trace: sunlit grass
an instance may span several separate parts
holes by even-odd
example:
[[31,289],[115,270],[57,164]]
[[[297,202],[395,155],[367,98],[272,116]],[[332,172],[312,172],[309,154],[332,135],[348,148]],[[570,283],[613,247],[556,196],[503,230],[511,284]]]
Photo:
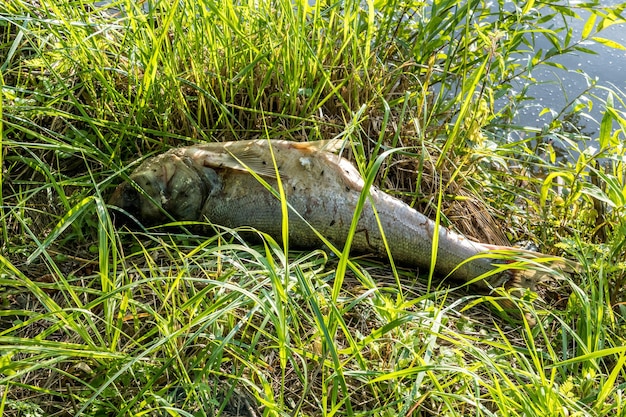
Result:
[[[619,14],[598,6],[519,3],[515,7],[488,10],[482,2],[384,3],[267,2],[161,1],[144,9],[130,1],[114,2],[121,14],[83,2],[9,0],[0,5],[0,161],[2,168],[0,203],[0,414],[9,416],[82,415],[273,415],[616,416],[624,414],[624,294],[626,241],[624,175],[624,93],[616,90],[604,101],[588,92],[605,111],[595,138],[584,137],[572,122],[588,109],[578,103],[556,112],[548,132],[513,126],[510,119],[529,98],[510,81],[532,82],[532,70],[560,54],[585,52],[584,42],[601,37],[601,27],[624,22]],[[531,241],[544,253],[567,256],[582,265],[579,276],[557,274],[540,290],[513,301],[540,323],[535,327],[496,315],[503,292],[478,296],[430,274],[367,258],[354,258],[331,245],[312,252],[298,252],[256,232],[216,228],[215,236],[197,236],[192,227],[135,231],[114,228],[105,199],[143,157],[195,141],[248,139],[258,137],[306,140],[342,138],[365,180],[408,202],[446,226],[492,243]],[[591,11],[582,39],[560,38],[539,24],[543,16],[578,13],[585,8]],[[555,147],[543,139],[557,137],[572,155],[560,164]],[[547,37],[555,48],[537,51],[533,37]]]

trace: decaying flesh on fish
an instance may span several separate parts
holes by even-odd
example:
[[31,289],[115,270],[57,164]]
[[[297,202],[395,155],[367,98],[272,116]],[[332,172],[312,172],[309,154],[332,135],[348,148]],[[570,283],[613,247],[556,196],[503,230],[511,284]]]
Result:
[[[342,141],[325,141],[306,143],[276,140],[254,140],[233,142],[201,144],[174,149],[146,160],[130,176],[135,184],[123,183],[114,192],[110,204],[121,208],[144,223],[152,225],[165,223],[171,219],[200,221],[232,228],[249,226],[281,240],[283,226],[279,193],[279,179],[289,206],[288,231],[290,245],[305,248],[321,247],[322,243],[313,229],[341,249],[346,241],[359,198],[364,190],[364,182],[357,169],[347,160],[335,154]],[[545,260],[547,256],[510,247],[482,244],[442,227],[401,201],[371,186],[367,193],[366,203],[360,215],[351,248],[355,253],[372,253],[382,257],[392,256],[396,263],[427,269],[431,266],[434,232],[438,237],[435,270],[442,277],[449,276],[484,289],[502,286],[531,288],[542,275],[540,270],[503,268],[503,254],[509,254],[510,259]],[[389,254],[384,241],[388,242]]]

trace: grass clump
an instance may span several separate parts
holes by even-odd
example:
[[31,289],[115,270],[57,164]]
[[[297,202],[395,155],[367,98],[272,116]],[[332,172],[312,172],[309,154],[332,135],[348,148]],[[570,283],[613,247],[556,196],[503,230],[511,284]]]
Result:
[[[5,416],[100,415],[400,415],[623,416],[625,216],[623,94],[615,90],[602,100],[593,88],[565,109],[548,109],[554,120],[542,131],[514,124],[515,116],[531,99],[526,93],[533,71],[563,54],[586,53],[585,41],[603,41],[602,28],[623,22],[621,7],[525,2],[489,5],[479,1],[391,2],[318,2],[154,1],[140,5],[126,0],[100,5],[85,1],[7,0],[0,7],[0,125],[2,176],[0,199],[0,409]],[[144,157],[180,145],[202,141],[248,139],[259,137],[305,140],[344,138],[352,143],[355,165],[381,188],[465,234],[493,244],[529,240],[543,252],[568,256],[581,264],[581,275],[556,278],[519,302],[541,321],[536,327],[513,325],[490,314],[486,307],[507,294],[479,296],[419,277],[416,271],[392,267],[378,260],[329,256],[325,251],[290,252],[265,235],[254,245],[239,235],[250,231],[218,229],[213,237],[154,229],[135,232],[114,229],[105,201],[110,192]],[[587,135],[574,121],[587,118],[589,97],[606,109],[595,134]],[[546,29],[547,20],[575,18],[583,12],[590,14],[580,39],[575,39],[570,28]],[[541,37],[553,46],[546,51],[535,47]],[[560,160],[558,143],[570,156]]]

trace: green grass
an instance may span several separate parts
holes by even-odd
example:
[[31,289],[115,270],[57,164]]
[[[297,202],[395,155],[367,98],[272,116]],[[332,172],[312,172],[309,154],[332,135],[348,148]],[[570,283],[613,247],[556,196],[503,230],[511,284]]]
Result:
[[[8,416],[214,415],[397,416],[626,416],[624,288],[626,266],[624,93],[616,90],[603,100],[594,85],[564,109],[551,109],[555,120],[543,131],[513,124],[513,116],[531,100],[523,85],[533,82],[532,71],[563,54],[586,53],[584,41],[604,42],[601,28],[623,23],[622,8],[515,1],[516,7],[489,10],[483,2],[440,0],[428,7],[418,2],[320,2],[310,9],[300,2],[160,1],[144,12],[132,1],[114,2],[127,13],[112,17],[82,1],[6,0],[0,7],[0,165],[0,414]],[[263,235],[261,244],[250,244],[238,231],[218,228],[214,237],[153,229],[136,232],[114,228],[105,200],[143,158],[179,145],[203,141],[249,139],[259,137],[312,140],[344,137],[363,176],[394,196],[470,236],[493,243],[532,241],[544,253],[562,255],[581,263],[580,275],[555,277],[517,303],[541,320],[534,329],[494,314],[497,299],[508,294],[477,295],[417,272],[365,257],[290,250]],[[590,11],[582,40],[544,27],[541,20],[579,14]],[[582,133],[586,98],[606,111],[591,138]],[[574,156],[560,162],[548,139],[557,137]],[[537,50],[536,39],[547,38],[554,48]]]

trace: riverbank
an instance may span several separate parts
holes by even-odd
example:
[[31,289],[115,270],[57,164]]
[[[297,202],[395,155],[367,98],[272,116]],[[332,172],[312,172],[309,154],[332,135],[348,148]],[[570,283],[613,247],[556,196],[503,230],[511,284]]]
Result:
[[[586,52],[582,43],[562,44],[556,31],[543,27],[542,17],[571,13],[557,4],[522,2],[496,13],[477,2],[440,1],[433,6],[348,2],[307,7],[306,3],[160,2],[146,9],[130,1],[120,2],[123,16],[86,4],[10,0],[0,5],[1,157],[0,332],[0,409],[2,415],[282,415],[498,415],[611,416],[623,414],[624,310],[625,250],[624,135],[623,92],[613,91],[592,148],[579,148],[580,139],[588,139],[568,114],[553,118],[549,130],[528,130],[512,123],[521,104],[534,99],[516,82],[531,82],[533,73],[563,57]],[[485,243],[514,244],[525,241],[546,254],[565,257],[581,264],[580,275],[565,275],[556,271],[534,291],[511,294],[502,289],[479,295],[443,277],[366,257],[333,256],[323,249],[298,253],[267,238],[259,245],[217,225],[215,236],[199,236],[180,227],[168,231],[115,229],[106,202],[113,190],[144,158],[172,147],[196,142],[270,138],[297,140],[344,139],[348,155],[366,179],[445,226]],[[596,18],[585,25],[591,38],[604,23],[624,24],[623,19],[600,6],[581,6]],[[557,137],[576,158],[560,160],[553,139]],[[550,268],[543,264],[506,262],[503,268]],[[518,308],[508,314],[497,307],[504,298]],[[554,45],[553,51],[537,47],[539,37]],[[517,58],[521,52],[531,57],[523,65]]]

